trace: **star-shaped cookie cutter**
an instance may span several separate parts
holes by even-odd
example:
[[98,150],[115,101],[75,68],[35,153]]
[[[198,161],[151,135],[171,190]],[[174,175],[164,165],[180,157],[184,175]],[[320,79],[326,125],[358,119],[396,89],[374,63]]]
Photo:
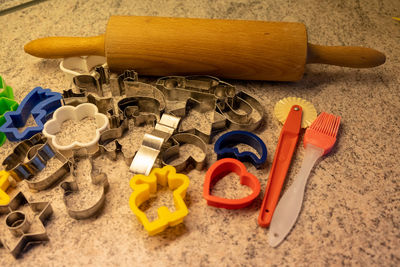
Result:
[[[4,114],[6,122],[0,127],[0,132],[3,132],[7,136],[8,140],[16,142],[17,141],[25,140],[42,131],[44,126],[44,123],[52,117],[54,111],[60,107],[61,107],[61,93],[53,92],[49,89],[44,89],[40,87],[36,87],[23,99],[16,111],[11,111]],[[23,127],[31,114],[35,120],[37,126],[27,127],[24,131],[20,132],[17,128]]]
[[[13,111],[17,110],[18,106],[19,106],[17,102],[12,99],[5,97],[0,97],[0,126],[2,126],[6,121],[7,120],[3,117],[6,112]],[[2,146],[6,140],[6,135],[2,132],[0,132],[0,146]]]
[[[165,230],[169,226],[174,226],[183,222],[184,217],[188,214],[188,210],[184,201],[187,189],[189,185],[189,179],[185,174],[176,173],[175,167],[169,166],[165,166],[162,168],[154,168],[151,173],[147,176],[139,174],[134,176],[130,181],[130,187],[134,190],[129,199],[129,204],[131,209],[138,219],[143,225],[150,235],[155,235]],[[146,215],[139,207],[153,195],[157,193],[157,184],[164,186],[168,186],[170,190],[174,190],[173,195],[175,206],[175,212],[170,212],[168,208],[164,206],[158,208],[158,217],[155,221],[150,222]]]
[[[47,241],[49,240],[46,230],[45,225],[46,220],[50,217],[53,211],[49,202],[29,202],[23,193],[19,192],[9,203],[8,205],[0,205],[0,215],[6,215],[5,222],[7,228],[14,237],[18,239],[16,243],[12,246],[2,238],[0,240],[0,245],[2,245],[16,258],[23,252],[26,246],[30,243],[35,243]],[[28,216],[24,212],[20,210],[20,207],[27,204],[35,214],[35,218],[37,217],[40,222],[40,230],[38,231],[31,232],[30,227],[34,220],[29,220]]]

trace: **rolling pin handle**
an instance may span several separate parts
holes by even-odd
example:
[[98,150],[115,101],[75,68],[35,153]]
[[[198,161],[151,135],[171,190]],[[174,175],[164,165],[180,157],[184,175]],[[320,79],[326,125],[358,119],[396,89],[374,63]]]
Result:
[[88,55],[92,55],[105,56],[104,41],[104,35],[98,35],[100,36],[88,37],[49,37],[37,39],[27,43],[24,47],[25,52],[34,56],[44,58],[63,58],[68,57]]
[[308,43],[307,60],[307,64],[319,63],[320,64],[327,64],[346,67],[357,68],[369,68],[378,66],[386,62],[386,55],[376,50],[369,48],[362,47],[340,46],[324,46],[312,44]]

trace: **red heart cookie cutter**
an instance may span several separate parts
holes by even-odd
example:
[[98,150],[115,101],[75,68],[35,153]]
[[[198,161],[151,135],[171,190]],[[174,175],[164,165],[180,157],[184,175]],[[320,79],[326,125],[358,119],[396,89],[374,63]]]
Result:
[[[207,201],[208,205],[220,208],[231,209],[239,209],[250,205],[253,200],[259,195],[260,191],[260,183],[256,176],[248,172],[244,164],[236,159],[229,158],[225,158],[217,161],[209,168],[206,174],[205,179],[204,185],[203,196]],[[248,196],[243,198],[237,199],[227,199],[211,195],[211,190],[212,186],[216,184],[216,182],[231,172],[236,173],[240,178],[240,183],[247,186],[251,188],[253,192]]]

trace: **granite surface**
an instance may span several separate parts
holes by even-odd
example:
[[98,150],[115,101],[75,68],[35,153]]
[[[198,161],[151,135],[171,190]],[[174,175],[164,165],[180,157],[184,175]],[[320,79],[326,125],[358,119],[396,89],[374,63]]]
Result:
[[[190,212],[182,224],[153,237],[148,236],[129,208],[128,199],[131,192],[128,182],[131,175],[123,160],[98,162],[98,167],[108,175],[110,186],[104,210],[94,218],[78,221],[68,216],[63,203],[61,190],[58,186],[39,193],[29,191],[24,181],[8,192],[12,195],[22,189],[31,201],[50,201],[55,212],[46,227],[50,241],[33,247],[16,261],[4,248],[0,248],[0,266],[73,266],[80,265],[99,266],[103,265],[116,266],[134,265],[157,266],[185,265],[194,266],[255,266],[276,265],[299,266],[345,265],[368,266],[398,266],[400,262],[400,158],[399,153],[400,133],[399,53],[400,23],[391,18],[400,14],[399,0],[307,1],[236,0],[232,1],[163,1],[67,1],[46,1],[0,16],[1,29],[0,74],[15,90],[16,100],[20,102],[29,91],[38,86],[59,91],[73,87],[58,68],[59,60],[44,60],[24,54],[23,45],[29,41],[43,36],[89,36],[104,33],[109,15],[140,15],[285,21],[298,21],[307,24],[309,42],[330,45],[357,45],[371,47],[387,53],[387,61],[383,66],[362,70],[320,65],[308,66],[304,79],[295,83],[230,81],[238,88],[256,96],[262,101],[266,114],[264,125],[257,132],[267,145],[269,151],[267,167],[258,171],[248,164],[248,170],[259,178],[264,190],[281,126],[273,115],[274,104],[283,97],[294,96],[304,98],[312,102],[319,112],[324,111],[343,116],[337,144],[332,153],[322,159],[312,172],[308,183],[302,212],[296,225],[286,241],[274,249],[267,244],[268,230],[257,225],[258,211],[263,194],[248,208],[232,211],[208,207],[202,197],[202,187],[205,171],[191,171],[188,175],[191,181],[186,199]],[[224,179],[218,185],[220,193],[228,195],[236,191],[243,195],[249,192],[239,186],[236,179]],[[304,148],[299,144],[285,187],[291,184],[304,155]],[[0,160],[10,153],[15,144],[8,142],[1,147]],[[210,164],[216,159],[210,144],[208,153]]]

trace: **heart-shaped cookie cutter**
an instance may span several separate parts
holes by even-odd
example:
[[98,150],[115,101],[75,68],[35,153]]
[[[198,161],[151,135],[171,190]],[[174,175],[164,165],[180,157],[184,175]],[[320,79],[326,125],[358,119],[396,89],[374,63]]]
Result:
[[[248,172],[244,164],[239,161],[235,159],[230,158],[226,158],[217,161],[209,168],[206,174],[204,183],[203,192],[203,196],[207,201],[208,205],[220,208],[231,209],[238,209],[243,208],[251,204],[254,199],[259,195],[261,186],[259,181],[256,176]],[[211,190],[218,180],[222,179],[223,177],[232,172],[237,174],[240,178],[240,183],[247,186],[251,188],[253,192],[248,196],[238,199],[228,199],[216,196],[211,195]]]

